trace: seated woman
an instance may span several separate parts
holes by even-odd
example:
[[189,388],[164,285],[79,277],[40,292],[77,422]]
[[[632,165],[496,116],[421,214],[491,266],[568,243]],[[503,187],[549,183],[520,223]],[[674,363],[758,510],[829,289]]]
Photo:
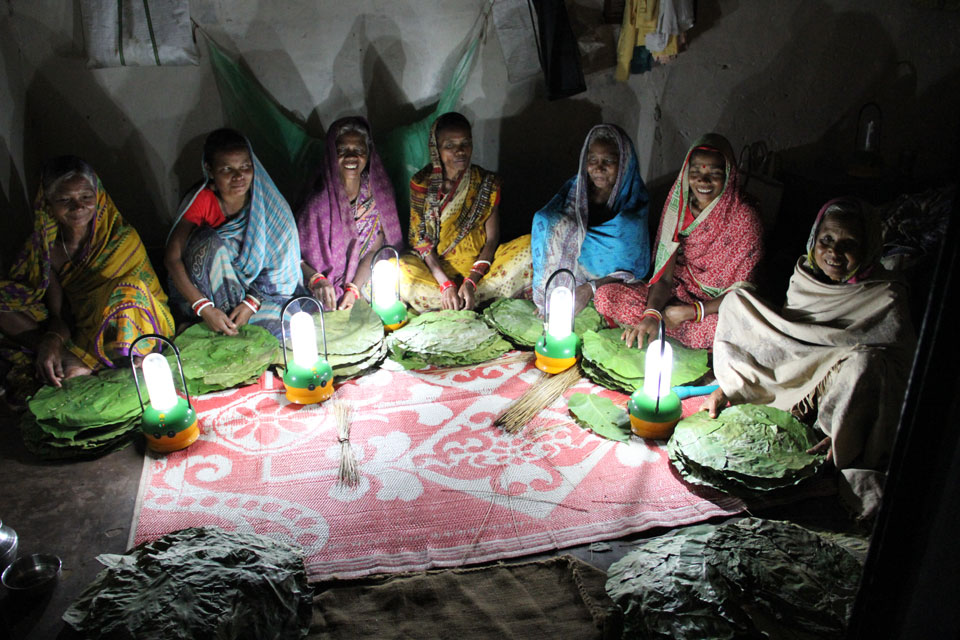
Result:
[[529,236],[523,236],[498,247],[500,180],[495,174],[471,163],[472,141],[470,124],[462,114],[451,112],[440,116],[433,124],[428,142],[431,163],[412,177],[409,241],[416,254],[408,254],[401,257],[401,297],[419,312],[434,309],[473,309],[478,303],[497,297],[514,297],[530,288],[532,275]]
[[[35,354],[35,368],[45,382],[59,387],[65,379],[117,365],[116,359],[130,356],[131,343],[142,334],[155,333],[172,337],[175,328],[165,295],[137,231],[124,221],[93,169],[79,157],[65,156],[53,159],[43,168],[40,191],[36,200],[34,231],[0,287],[0,331],[7,339]],[[6,358],[22,365],[26,353],[6,348]],[[143,353],[149,352],[154,345],[143,342]]]
[[807,243],[808,255],[799,259],[789,285],[785,306],[778,311],[746,291],[733,292],[721,304],[714,348],[714,370],[719,386],[703,405],[713,418],[727,402],[767,404],[802,415],[816,412],[815,426],[827,437],[813,450],[826,451],[860,501],[855,508],[866,516],[877,504],[881,486],[879,476],[891,449],[915,346],[915,336],[910,319],[905,285],[879,264],[882,245],[879,219],[859,200],[841,199],[829,202],[820,210]]
[[204,144],[203,161],[204,182],[200,188],[186,197],[167,241],[165,261],[174,290],[171,296],[178,310],[186,317],[200,317],[212,331],[235,336],[239,328],[248,322],[262,326],[279,338],[281,306],[296,292],[301,279],[299,242],[296,225],[290,208],[242,135],[232,129],[220,129],[210,133]]
[[325,164],[315,183],[313,192],[296,217],[302,255],[301,268],[311,293],[323,303],[325,309],[349,309],[359,297],[370,277],[372,257],[385,243],[399,249],[402,239],[393,190],[380,158],[373,146],[368,122],[360,117],[348,117],[334,122],[328,129]]
[[544,309],[544,288],[550,275],[561,267],[573,271],[577,281],[576,311],[581,310],[593,297],[597,287],[608,283],[644,277],[649,269],[650,254],[647,215],[648,197],[632,142],[620,128],[608,123],[592,127],[586,138],[581,153],[578,174],[565,183],[546,206],[535,214],[532,228],[531,249],[533,264],[533,299],[542,313]]
[[762,226],[756,211],[746,202],[739,188],[738,172],[731,146],[725,138],[716,134],[706,134],[691,147],[665,204],[655,244],[653,275],[648,284],[608,284],[598,289],[595,299],[597,310],[606,317],[626,326],[622,336],[628,346],[635,342],[639,348],[657,335],[659,320],[663,319],[668,334],[690,348],[708,348],[712,346],[717,319],[716,314],[722,299],[730,290],[751,285],[756,267],[762,255]]

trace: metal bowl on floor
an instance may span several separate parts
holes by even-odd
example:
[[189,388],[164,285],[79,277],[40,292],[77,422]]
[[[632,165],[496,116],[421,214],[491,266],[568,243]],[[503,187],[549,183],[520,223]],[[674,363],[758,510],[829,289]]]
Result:
[[62,563],[58,556],[50,554],[34,554],[17,559],[4,570],[0,579],[3,585],[14,594],[34,596],[44,594],[54,588],[60,575]]
[[15,531],[0,520],[0,572],[4,569],[16,559],[18,547],[18,537]]

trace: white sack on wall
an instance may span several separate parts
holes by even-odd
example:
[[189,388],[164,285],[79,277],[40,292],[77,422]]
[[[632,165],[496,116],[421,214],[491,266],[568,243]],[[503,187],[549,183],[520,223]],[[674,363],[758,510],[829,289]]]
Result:
[[509,82],[515,83],[539,74],[541,69],[536,40],[536,36],[531,6],[529,0],[494,0],[492,10],[494,23],[505,61]]
[[193,38],[188,0],[80,0],[81,15],[89,66],[95,68],[125,66],[149,66],[198,64],[199,54]]

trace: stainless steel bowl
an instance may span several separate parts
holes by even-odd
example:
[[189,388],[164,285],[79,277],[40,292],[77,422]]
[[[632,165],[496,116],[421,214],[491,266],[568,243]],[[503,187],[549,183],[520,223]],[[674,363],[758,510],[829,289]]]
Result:
[[17,559],[5,569],[0,577],[2,584],[14,594],[37,595],[47,592],[55,586],[61,572],[62,561],[58,556],[50,554],[34,554]]
[[0,572],[4,569],[16,559],[18,546],[18,536],[14,530],[0,521]]

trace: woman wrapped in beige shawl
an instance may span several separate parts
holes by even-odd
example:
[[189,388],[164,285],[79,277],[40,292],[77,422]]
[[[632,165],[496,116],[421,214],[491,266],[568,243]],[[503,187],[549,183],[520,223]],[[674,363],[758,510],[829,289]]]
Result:
[[861,516],[870,516],[879,505],[884,469],[892,446],[915,345],[915,334],[908,315],[906,286],[879,264],[882,245],[879,221],[863,202],[848,198],[829,201],[819,212],[807,243],[808,254],[799,259],[789,285],[785,306],[778,312],[746,290],[735,290],[721,304],[714,346],[714,369],[719,387],[703,405],[713,418],[727,402],[765,404],[802,415],[816,415],[814,426],[826,436],[811,452],[825,452],[841,472],[841,495],[853,501],[851,505]]

